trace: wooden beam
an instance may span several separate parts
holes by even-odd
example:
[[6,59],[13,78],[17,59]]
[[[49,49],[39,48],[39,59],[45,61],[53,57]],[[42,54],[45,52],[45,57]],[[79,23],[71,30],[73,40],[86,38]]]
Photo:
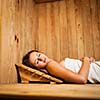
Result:
[[34,0],[36,4],[37,3],[44,3],[57,1],[62,1],[60,0]]

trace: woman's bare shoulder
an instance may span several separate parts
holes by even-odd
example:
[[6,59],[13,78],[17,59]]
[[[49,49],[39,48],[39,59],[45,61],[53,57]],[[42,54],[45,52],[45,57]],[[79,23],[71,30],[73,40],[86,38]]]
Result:
[[61,60],[59,64],[63,67],[65,67],[65,63],[63,59],[62,62]]

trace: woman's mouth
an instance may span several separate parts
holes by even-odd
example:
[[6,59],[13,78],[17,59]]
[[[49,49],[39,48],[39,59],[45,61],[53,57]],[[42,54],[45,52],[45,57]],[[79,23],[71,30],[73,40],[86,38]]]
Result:
[[46,58],[44,58],[44,64],[46,62]]

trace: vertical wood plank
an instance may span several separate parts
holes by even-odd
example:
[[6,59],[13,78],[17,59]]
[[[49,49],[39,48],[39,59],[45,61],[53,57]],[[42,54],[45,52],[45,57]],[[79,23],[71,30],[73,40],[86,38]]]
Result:
[[[38,49],[41,51],[46,52],[46,41],[47,37],[46,30],[46,5],[44,4],[40,4],[42,5],[38,5],[38,32],[37,30],[38,37],[38,42],[37,40],[38,44]],[[41,9],[42,9],[42,10],[41,11]]]
[[[15,59],[13,63],[15,64],[16,63],[21,62],[20,57],[20,12],[19,14],[20,6],[20,2],[17,0],[15,2],[15,14],[14,27],[14,50],[15,54],[14,55],[14,59]],[[19,20],[19,21],[18,22],[18,20]]]
[[[1,35],[1,8],[2,10],[1,5],[1,0],[0,1],[0,71],[1,69],[1,38],[2,40]],[[1,70],[0,72],[0,84],[1,82]]]
[[66,10],[66,2],[65,1],[61,1],[60,4],[60,9],[59,14],[60,12],[59,16],[60,14],[60,20],[59,18],[60,22],[60,29],[59,27],[60,35],[60,41],[59,39],[60,43],[60,56],[61,58],[59,59],[65,59],[63,58],[68,57],[68,39],[67,26],[68,28],[67,24],[67,20],[66,15],[67,17]]
[[67,9],[67,13],[66,11],[67,15],[67,20],[68,28],[67,26],[68,31],[67,29],[68,35],[68,39],[69,47],[68,45],[69,51],[69,57],[73,57],[77,58],[78,55],[77,50],[77,36],[76,31],[75,18],[75,9],[74,0],[68,0],[66,1]]
[[20,61],[21,61],[24,54],[28,51],[32,49],[35,49],[36,48],[35,37],[35,30],[34,32],[35,28],[35,24],[33,23],[35,23],[35,19],[34,14],[35,16],[35,9],[34,11],[35,8],[33,0],[28,0],[30,1],[24,0],[20,0],[22,1],[19,1],[18,15],[19,23],[18,24],[19,30],[18,34],[19,32],[19,41],[20,39],[19,43],[20,47],[19,45],[20,51]]
[[100,34],[100,9],[99,11],[100,7],[100,0],[97,0],[96,5],[97,3],[96,7],[97,5],[97,10],[98,20],[98,24],[99,36]]
[[82,9],[81,0],[75,0],[75,12],[76,26],[77,39],[77,43],[78,47],[77,50],[78,54],[78,58],[80,58],[84,56],[84,42],[83,38],[84,40],[83,31],[82,17]]
[[[51,35],[52,41],[52,49],[53,59],[58,60],[59,62],[60,58],[60,40],[59,27],[60,29],[59,24],[59,3],[58,2],[54,2],[52,6],[52,11],[53,11],[52,15],[53,13],[52,20],[53,21],[52,24],[53,22],[52,29],[52,37]],[[54,25],[54,26],[53,27],[53,25]]]
[[[4,84],[6,80],[8,81],[8,79],[7,78],[9,78],[7,77],[7,74],[10,75],[7,73],[7,74],[5,74],[5,75],[3,74],[4,73],[4,69],[5,71],[8,72],[9,69],[9,65],[7,63],[8,63],[8,61],[6,62],[7,66],[4,66],[2,67],[3,64],[4,62],[4,59],[6,60],[6,59],[8,59],[9,47],[8,44],[9,42],[8,42],[8,36],[6,32],[7,31],[7,18],[6,18],[6,7],[7,7],[7,5],[5,1],[2,1],[3,4],[2,4],[2,12],[4,12],[4,13],[2,13],[2,15],[3,17],[2,17],[2,21],[1,24],[2,24],[2,31],[1,32],[5,34],[5,38],[4,35],[2,35],[2,40],[1,41],[2,44],[1,44],[1,48],[3,49],[1,50],[1,58],[3,59],[1,60],[1,79],[3,81]],[[6,45],[4,44],[6,39],[6,42],[7,42]],[[6,29],[3,28],[6,26]],[[6,56],[3,56],[5,54]],[[8,50],[8,52],[6,50]],[[4,19],[6,19],[4,20]],[[8,67],[6,68],[6,67]],[[3,76],[4,75],[4,76]],[[4,78],[4,79],[3,79]]]
[[[15,83],[17,80],[16,71],[14,66],[14,62],[13,64],[14,60],[13,58],[14,56],[14,34],[13,36],[14,32],[14,19],[15,21],[14,17],[15,19],[14,13],[15,15],[15,7],[14,9],[15,0],[11,1],[13,0],[9,0],[8,2],[5,0],[3,1],[2,2],[2,23],[1,21],[2,27],[2,32],[1,30],[2,35],[1,46],[2,49],[1,54],[2,52],[1,57],[2,57],[1,64],[1,75],[2,83]],[[3,73],[8,72],[5,74]]]
[[91,10],[92,24],[92,30],[93,38],[94,52],[94,57],[99,60],[100,58],[100,33],[99,28],[100,30],[98,22],[99,20],[99,16],[98,16],[99,14],[98,10],[100,9],[97,9],[97,8],[100,3],[99,3],[95,0],[91,0],[90,4],[91,6]]
[[[35,15],[34,6],[35,6],[33,0],[30,0],[30,2],[26,0],[26,37],[28,44],[27,46],[26,44],[26,50],[30,50],[34,48],[35,48],[34,41],[35,43],[34,30],[36,28],[32,25],[34,25],[34,18],[35,20],[34,13]],[[35,35],[36,37],[36,32]],[[32,43],[32,41],[33,41],[33,42]]]
[[[100,9],[99,11],[100,7],[100,0],[97,0],[96,4],[97,8],[97,14],[98,18],[97,16],[98,20],[97,18],[98,24],[98,28],[99,34],[99,38],[98,43],[99,41],[99,46],[100,48]],[[99,59],[100,61],[100,54],[99,51],[97,55],[96,53],[96,59]],[[97,49],[100,50],[99,48]],[[96,52],[96,51],[95,50],[95,52]]]
[[47,24],[46,22],[47,26],[47,54],[51,59],[52,57],[52,42],[51,44],[52,40],[51,38],[53,37],[51,37],[52,31],[52,12],[51,7],[52,9],[52,3],[47,3],[47,7],[46,5],[47,9],[47,16],[46,14]]
[[[27,0],[23,0],[19,1],[20,6],[19,4],[19,6],[20,10],[19,8],[20,18],[19,17],[20,21],[20,56],[22,57],[27,48],[26,46],[29,45],[27,39],[26,25],[26,11],[27,7],[26,9],[27,3],[26,4]],[[25,41],[27,41],[27,45],[26,42]],[[21,60],[21,59],[20,58],[20,60]]]
[[82,20],[83,27],[84,39],[84,50],[85,54],[83,55],[88,56],[93,56],[94,55],[93,52],[94,54],[93,49],[94,49],[93,46],[93,39],[92,28],[91,24],[92,26],[91,19],[90,6],[89,0],[82,0],[82,17],[83,15]]

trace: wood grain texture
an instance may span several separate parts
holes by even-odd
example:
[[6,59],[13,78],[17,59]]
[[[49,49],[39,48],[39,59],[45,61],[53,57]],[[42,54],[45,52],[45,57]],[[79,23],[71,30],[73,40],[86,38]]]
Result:
[[47,74],[46,70],[45,72],[35,69],[33,69],[29,67],[22,64],[16,64],[16,66],[18,69],[20,76],[22,82],[23,80],[23,78],[28,81],[33,81],[33,83],[36,82],[45,82],[43,83],[49,82],[62,83],[63,83],[63,81],[59,79],[48,74]]
[[69,56],[69,52],[68,45],[69,47],[68,43],[68,39],[69,41],[68,36],[68,31],[67,33],[68,28],[66,27],[68,27],[67,20],[67,11],[66,6],[67,8],[66,3],[66,1],[63,1],[59,3],[59,13],[60,19],[59,17],[60,22],[59,20],[60,26],[59,30],[60,32],[59,31],[60,37],[60,56],[61,58],[59,59],[63,59],[67,56]]
[[[94,52],[95,50],[94,54],[94,58],[95,56],[98,60],[99,58],[99,56],[98,55],[100,51],[100,30],[98,22],[99,23],[98,21],[100,20],[99,17],[98,11],[100,10],[98,10],[100,7],[100,2],[99,2],[92,0],[91,0],[90,4],[91,8],[91,13],[92,21],[91,19],[92,23],[92,30],[93,40]],[[98,9],[98,7],[99,7],[99,8]]]
[[77,42],[77,48],[78,58],[80,58],[84,56],[84,39],[83,30],[82,17],[82,5],[81,0],[77,0],[79,1],[75,0],[75,15],[76,23],[75,22],[76,26]]
[[8,85],[0,85],[0,99],[2,98],[4,100],[8,98],[11,100],[17,99],[30,100],[34,99],[37,100],[48,100],[46,99],[51,100],[56,100],[54,99],[61,100],[100,100],[100,87],[99,83],[97,86],[96,84],[94,85],[89,84],[85,85],[79,84],[81,85],[75,84],[59,84],[55,85],[45,84],[10,84]]
[[[1,58],[2,56],[1,61],[1,66],[2,66],[0,71],[1,75],[1,79],[3,82],[4,83],[10,83],[11,79],[12,81],[12,83],[16,81],[17,81],[16,78],[16,71],[14,67],[13,68],[15,61],[15,56],[14,56],[16,52],[15,50],[14,52],[14,31],[15,33],[14,27],[15,23],[14,25],[15,17],[15,1],[9,0],[9,2],[5,2],[7,1],[6,0],[2,1],[1,9],[2,7],[1,16],[2,20],[1,21],[1,26],[2,24],[1,29],[2,38],[1,43],[1,49],[2,47],[1,52]],[[10,9],[7,9],[8,8]]]
[[[98,61],[100,58],[100,52],[99,54],[100,46],[100,0],[64,0],[52,2],[36,4],[33,0],[0,0],[0,53],[0,83],[17,83],[16,76],[15,63],[20,63],[22,62],[22,58],[25,53],[32,49],[37,49],[43,52],[55,60],[59,61],[65,58],[66,57],[79,58],[85,56],[94,56]],[[4,73],[7,72],[6,74]]]
[[83,20],[82,18],[83,27],[84,41],[84,52],[86,56],[93,56],[93,50],[95,52],[93,49],[93,38],[92,29],[91,25],[92,27],[91,18],[91,12],[90,7],[89,0],[83,1],[85,0],[82,0],[82,8],[83,14],[82,12]]

